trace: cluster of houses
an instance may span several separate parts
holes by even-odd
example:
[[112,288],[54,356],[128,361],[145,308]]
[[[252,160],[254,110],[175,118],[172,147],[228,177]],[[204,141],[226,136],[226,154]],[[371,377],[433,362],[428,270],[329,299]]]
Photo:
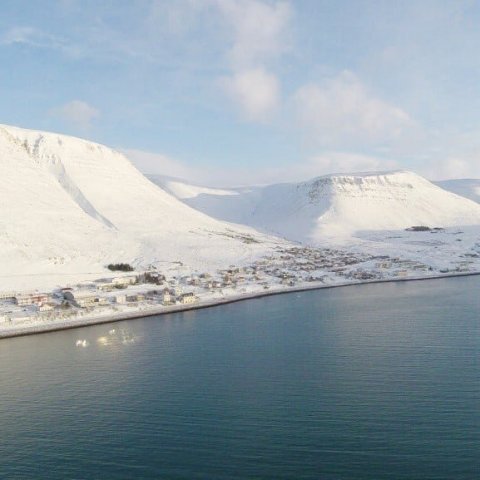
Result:
[[289,248],[279,250],[279,255],[268,257],[259,261],[255,264],[257,275],[267,278],[274,278],[278,284],[292,287],[300,283],[307,282],[326,282],[330,276],[343,276],[348,272],[356,265],[370,260],[375,257],[364,254],[355,254],[330,248],[320,248],[298,247]]
[[35,292],[29,293],[5,292],[0,292],[0,302],[7,307],[0,310],[0,320],[11,320],[20,321],[27,320],[33,315],[37,314],[47,315],[58,307],[58,303],[56,300],[51,294]]
[[34,292],[35,293],[18,293],[12,292],[10,293],[0,293],[0,300],[9,302],[20,307],[25,307],[29,306],[39,311],[50,311],[54,309],[57,304],[51,294]]
[[411,273],[415,274],[421,273],[425,273],[433,269],[422,262],[403,259],[396,257],[388,257],[384,256],[386,257],[381,257],[381,261],[375,262],[375,267],[376,271],[380,272],[389,271],[389,276],[398,277],[406,277]]
[[455,266],[454,271],[457,272],[468,272],[472,270],[472,264],[475,263],[471,260],[460,260],[455,263]]
[[[281,250],[278,256],[271,256],[256,262],[256,271],[257,275],[276,279],[277,283],[282,285],[291,286],[304,282],[327,282],[333,277],[339,277],[347,279],[360,281],[400,277],[406,277],[411,274],[429,272],[433,268],[421,262],[403,259],[396,257],[370,255],[365,253],[355,253],[329,248],[320,249],[300,246]],[[459,263],[459,268],[466,268],[468,260]]]
[[[165,306],[193,304],[198,301],[198,295],[209,292],[227,296],[232,290],[250,287],[267,289],[277,286],[294,287],[302,284],[314,282],[332,283],[341,278],[361,281],[397,277],[405,277],[411,274],[429,272],[432,268],[421,262],[386,256],[376,256],[365,253],[343,251],[331,248],[314,248],[300,246],[286,248],[278,247],[276,253],[258,260],[247,266],[240,267],[233,265],[212,274],[206,272],[168,277],[156,270],[110,278],[56,290],[50,293],[37,293],[0,292],[0,320],[22,320],[37,316],[48,318],[76,315],[101,307],[118,308],[143,305],[161,305]],[[477,250],[457,261],[453,271],[461,272],[470,270],[474,261],[472,257],[480,257],[480,243]],[[449,269],[439,270],[445,274]]]
[[[131,275],[100,281],[75,289],[63,289],[63,297],[73,306],[83,308],[90,308],[102,305],[136,305],[143,302],[159,304],[166,306],[177,304],[193,304],[197,299],[193,292],[183,292],[183,289],[176,280],[168,282],[165,276],[157,272],[145,272],[138,275]],[[148,288],[150,286],[156,288]]]
[[[175,281],[167,282],[164,276],[155,272],[147,272],[139,275],[131,275],[109,279],[103,279],[96,282],[58,289],[50,293],[33,292],[29,293],[9,292],[0,292],[0,321],[24,321],[36,317],[66,317],[78,314],[81,311],[88,311],[101,307],[111,307],[117,305],[127,305],[134,306],[144,302],[160,304],[167,306],[178,304],[191,304],[197,301],[197,296],[192,292],[184,292],[181,286]],[[153,288],[145,288],[149,286]]]

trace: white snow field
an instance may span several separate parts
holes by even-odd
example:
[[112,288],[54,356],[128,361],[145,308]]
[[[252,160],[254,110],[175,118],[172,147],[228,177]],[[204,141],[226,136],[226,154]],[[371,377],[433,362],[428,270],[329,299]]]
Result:
[[446,190],[474,201],[480,204],[480,179],[457,179],[453,180],[438,181],[434,183],[442,188]]
[[191,208],[150,182],[121,154],[107,147],[72,137],[0,125],[0,290],[35,288],[48,288],[90,278],[97,278],[106,272],[105,265],[111,262],[125,262],[144,267],[152,264],[161,267],[183,264],[194,269],[222,267],[234,262],[238,264],[263,255],[281,240],[260,234],[250,228],[219,221]]
[[345,241],[364,231],[395,231],[418,225],[433,227],[446,227],[480,225],[480,205],[471,200],[445,190],[414,173],[406,171],[327,175],[306,182],[280,184],[261,187],[222,189],[214,189],[194,186],[181,181],[159,176],[148,176],[151,180],[188,205],[218,219],[249,225],[261,231],[270,233],[292,240],[312,245],[318,245],[327,241]]

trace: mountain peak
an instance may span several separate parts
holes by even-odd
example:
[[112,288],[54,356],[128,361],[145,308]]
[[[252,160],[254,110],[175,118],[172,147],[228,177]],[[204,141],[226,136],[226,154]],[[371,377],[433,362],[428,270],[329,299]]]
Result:
[[[189,207],[149,181],[121,154],[107,147],[73,137],[0,125],[0,176],[2,183],[0,190],[0,260],[5,270],[18,272],[18,279],[27,278],[31,272],[47,271],[55,285],[55,275],[79,272],[102,272],[105,265],[112,262],[126,262],[135,265],[167,264],[180,261],[193,268],[206,264],[210,266],[230,264],[239,257],[249,258],[267,250],[277,240],[257,233],[249,227],[233,226],[212,218]],[[258,242],[244,243],[242,235],[257,235]]]
[[[343,173],[325,175],[300,183],[281,184],[238,190],[234,196],[205,189],[196,195],[191,194],[182,198],[186,203],[214,217],[247,224],[266,232],[271,232],[289,239],[316,245],[328,238],[350,236],[361,230],[399,230],[415,225],[442,226],[480,224],[480,205],[441,189],[416,173],[404,170],[381,172]],[[181,191],[177,184],[175,191]]]

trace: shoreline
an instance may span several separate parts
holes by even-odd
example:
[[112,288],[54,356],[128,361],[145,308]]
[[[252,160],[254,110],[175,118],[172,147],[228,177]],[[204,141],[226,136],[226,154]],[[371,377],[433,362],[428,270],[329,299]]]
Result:
[[276,295],[326,289],[384,283],[435,280],[449,278],[462,277],[480,275],[480,271],[470,272],[448,273],[429,276],[381,279],[347,282],[328,285],[320,283],[295,287],[275,288],[267,290],[228,296],[228,297],[205,300],[188,305],[179,305],[168,307],[160,306],[127,312],[115,313],[107,315],[86,317],[64,322],[54,322],[50,324],[21,327],[5,331],[0,330],[0,340],[5,339],[30,335],[41,334],[90,326],[149,317],[209,308],[233,303]]

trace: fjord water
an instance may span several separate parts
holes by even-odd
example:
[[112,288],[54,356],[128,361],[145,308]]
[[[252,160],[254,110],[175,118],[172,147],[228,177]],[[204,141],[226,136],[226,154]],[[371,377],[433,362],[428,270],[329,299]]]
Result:
[[[0,479],[305,479],[471,479],[480,478],[480,276],[444,280],[368,285],[274,296],[208,309],[0,341]],[[77,339],[86,339],[90,345],[83,349],[75,346]]]

